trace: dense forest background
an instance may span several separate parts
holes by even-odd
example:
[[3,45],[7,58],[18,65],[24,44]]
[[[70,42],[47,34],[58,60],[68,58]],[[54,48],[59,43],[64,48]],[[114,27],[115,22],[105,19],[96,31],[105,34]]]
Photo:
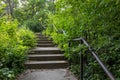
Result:
[[[80,72],[79,67],[80,69],[79,60],[79,51],[83,52],[84,56],[88,56],[87,64],[84,68],[84,76],[85,80],[107,80],[107,78],[105,74],[99,66],[99,65],[95,60],[89,53],[87,48],[83,45],[78,45],[78,43],[72,43],[69,51],[68,45],[68,41],[75,38],[79,38],[81,37],[83,38],[89,43],[100,58],[105,64],[108,68],[118,80],[120,79],[120,64],[119,66],[120,60],[120,13],[120,1],[118,0],[0,0],[0,79],[6,80],[14,80],[16,74],[22,71],[21,70],[18,66],[16,70],[16,59],[20,58],[19,59],[18,62],[23,64],[25,59],[25,54],[27,48],[27,50],[30,48],[34,46],[35,38],[34,32],[41,32],[46,35],[51,36],[54,41],[65,53],[66,58],[71,62],[71,64],[70,68],[73,73],[79,76]],[[16,54],[20,54],[19,56]],[[24,56],[21,58],[20,56]],[[6,76],[6,79],[2,79],[5,78]],[[31,32],[32,29],[33,32]],[[22,53],[21,51],[22,48]]]

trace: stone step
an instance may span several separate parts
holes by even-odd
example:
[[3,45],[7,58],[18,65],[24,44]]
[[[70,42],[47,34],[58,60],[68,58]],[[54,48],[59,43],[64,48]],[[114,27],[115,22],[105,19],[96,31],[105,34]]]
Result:
[[28,55],[29,60],[34,61],[47,61],[60,60],[64,60],[65,59],[63,54],[43,54],[41,55]]
[[61,54],[63,52],[61,51],[50,51],[52,52],[48,51],[33,51],[28,53],[31,55],[40,54]]
[[55,47],[36,47],[36,48],[31,50],[29,53],[30,54],[61,54],[62,52],[59,48]]
[[54,47],[56,45],[52,44],[38,44],[35,46],[40,47]]
[[49,43],[47,44],[52,43],[54,42],[51,40],[38,40],[35,42],[40,43],[40,41],[42,45],[42,42],[46,44]]
[[44,35],[40,33],[35,33],[35,35],[39,37],[39,36],[42,37],[50,37],[45,35]]
[[37,42],[42,41],[53,41],[50,39],[37,39]]
[[37,38],[37,41],[53,41],[49,38]]
[[25,67],[28,69],[54,69],[63,68],[67,68],[68,66],[68,62],[66,61],[29,61],[25,63]]
[[39,43],[44,44],[52,44],[54,42],[52,41],[37,41],[38,44],[41,44]]
[[51,40],[52,38],[47,37],[43,37],[39,36],[39,38],[37,35],[36,39],[37,37],[37,40]]
[[42,38],[49,39],[51,37],[43,36],[36,36],[36,38]]
[[39,33],[35,33],[36,36],[43,36],[43,34]]
[[36,38],[49,38],[49,36],[47,36],[40,34],[36,34]]

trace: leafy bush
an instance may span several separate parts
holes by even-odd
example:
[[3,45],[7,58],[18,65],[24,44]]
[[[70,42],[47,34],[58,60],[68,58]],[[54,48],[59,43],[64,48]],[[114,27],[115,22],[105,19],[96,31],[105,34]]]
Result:
[[34,36],[33,32],[31,32],[28,28],[24,27],[22,28],[20,28],[17,33],[17,35],[22,42],[22,45],[25,46],[30,47],[34,47],[35,45],[35,34]]
[[9,68],[4,68],[0,69],[0,79],[3,80],[14,80],[15,74],[14,76],[14,71],[9,70]]
[[18,28],[18,24],[20,24],[16,21],[18,20],[6,20],[6,18],[3,18],[2,22],[0,24],[0,80],[14,80],[16,75],[21,72],[23,71],[24,67],[24,63],[26,59],[26,54],[29,48],[34,47],[35,37],[34,33],[29,30],[30,29],[24,28]]

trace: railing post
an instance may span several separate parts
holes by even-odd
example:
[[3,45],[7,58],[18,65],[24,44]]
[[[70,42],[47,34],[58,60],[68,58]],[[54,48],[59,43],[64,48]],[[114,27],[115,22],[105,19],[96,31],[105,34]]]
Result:
[[80,80],[83,80],[83,55],[84,54],[80,53],[80,67],[81,65],[80,70]]
[[[69,40],[68,45],[68,52],[70,55],[70,46],[71,44]],[[70,59],[68,65],[70,66],[71,65],[71,61]]]

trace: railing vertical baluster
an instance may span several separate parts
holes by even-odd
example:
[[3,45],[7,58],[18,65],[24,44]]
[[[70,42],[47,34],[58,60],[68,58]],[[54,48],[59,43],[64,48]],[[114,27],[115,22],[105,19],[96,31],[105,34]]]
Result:
[[80,57],[80,67],[81,65],[80,70],[80,79],[83,80],[83,54],[81,52]]
[[[68,52],[70,55],[70,49],[71,43],[69,41],[68,46]],[[71,65],[71,61],[70,59],[68,65],[70,66]]]

